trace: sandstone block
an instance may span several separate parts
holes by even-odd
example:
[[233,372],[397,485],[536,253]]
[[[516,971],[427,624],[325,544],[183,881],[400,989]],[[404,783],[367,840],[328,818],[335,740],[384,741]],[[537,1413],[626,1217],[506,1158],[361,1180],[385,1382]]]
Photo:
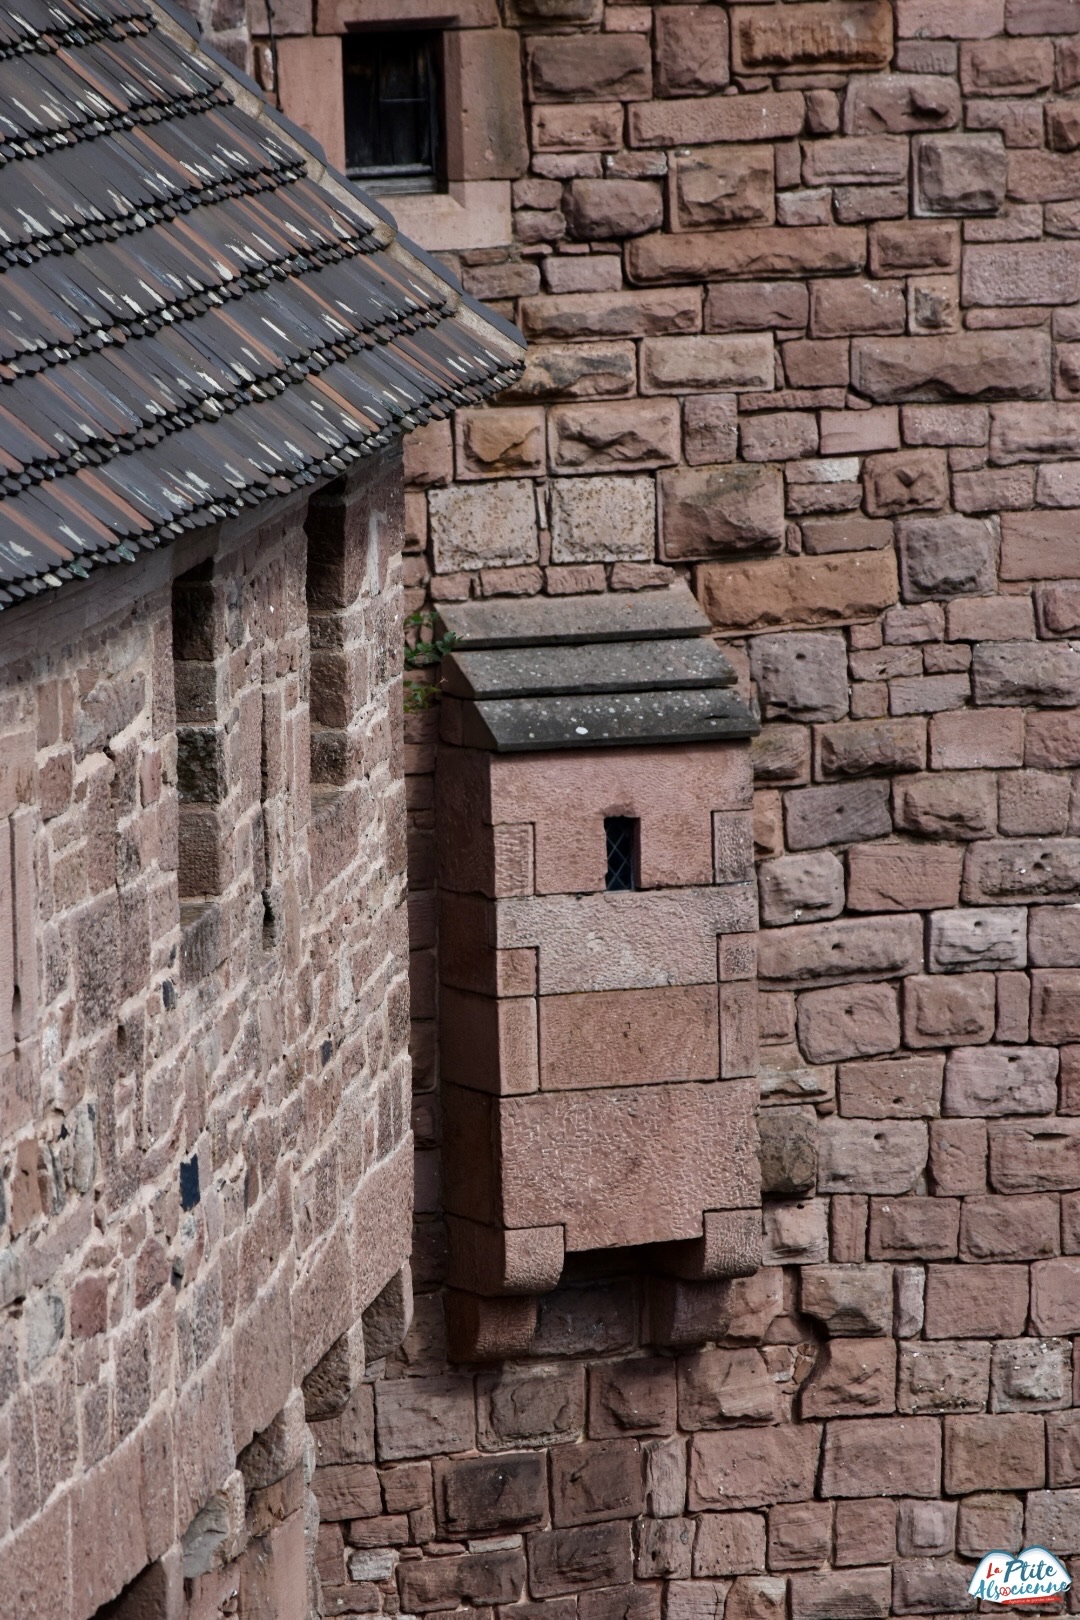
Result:
[[631,107],[629,114],[630,145],[638,147],[667,147],[725,142],[770,141],[797,135],[801,132],[805,114],[804,98],[799,92],[760,93],[751,104],[740,97],[717,97],[662,100]]
[[548,1090],[714,1078],[719,1074],[718,1015],[716,987],[702,985],[541,997],[540,1001],[541,1089]]
[[[663,1577],[685,1578],[691,1574],[694,1521],[688,1518],[673,1517],[664,1519],[646,1519],[639,1521],[635,1531],[636,1554],[635,1575],[640,1579]],[[648,1588],[630,1588],[625,1596],[629,1602],[644,1605],[647,1600]],[[654,1610],[659,1613],[659,1593]]]
[[395,1380],[376,1386],[376,1411],[380,1461],[429,1456],[432,1451],[456,1452],[468,1450],[475,1441],[475,1418],[473,1402],[468,1391],[454,1378],[426,1377]]
[[1043,1420],[1034,1414],[949,1416],[944,1421],[944,1482],[946,1491],[955,1494],[977,1491],[1039,1488],[1045,1481]]
[[933,1557],[901,1559],[893,1568],[893,1594],[896,1611],[903,1613],[934,1613],[968,1610],[972,1602],[968,1595],[970,1572],[968,1567],[945,1557]]
[[510,565],[535,562],[539,554],[535,501],[531,484],[514,480],[430,490],[429,497],[429,516],[436,571],[442,573],[496,564]]
[[436,1512],[441,1528],[450,1536],[539,1525],[547,1515],[546,1477],[543,1459],[534,1452],[517,1454],[507,1453],[495,1458],[469,1458],[435,1461],[434,1470]]
[[1059,1555],[1080,1550],[1076,1516],[1080,1508],[1080,1490],[1032,1491],[1027,1500],[1025,1519],[1025,1542],[1035,1544]]
[[769,1565],[776,1569],[814,1568],[827,1561],[831,1545],[832,1519],[831,1503],[778,1505],[769,1512]]
[[1080,1263],[1075,1257],[1060,1257],[1037,1262],[1031,1269],[1031,1319],[1037,1332],[1048,1335],[1070,1335],[1077,1332],[1080,1321],[1080,1295],[1077,1291],[1077,1284],[1080,1277]]
[[775,1265],[823,1263],[829,1256],[829,1241],[827,1207],[824,1201],[805,1197],[797,1200],[769,1201],[762,1214],[762,1257],[766,1264]]
[[706,303],[705,328],[709,331],[735,331],[769,330],[806,327],[809,317],[809,293],[806,285],[788,281],[742,282],[736,285],[716,284],[708,288]]
[[799,411],[767,413],[747,418],[742,422],[740,438],[744,459],[755,462],[778,461],[792,461],[816,454],[818,446],[817,424],[810,414]]
[[1014,839],[1008,841],[986,840],[973,847],[966,855],[962,897],[969,901],[1003,904],[1071,896],[1075,892],[1080,874],[1080,840],[1063,838],[1044,842]]
[[685,460],[693,467],[719,462],[735,461],[738,443],[738,426],[736,397],[730,394],[688,396],[683,403],[683,440]]
[[1033,965],[1041,967],[1067,967],[1080,966],[1080,909],[1070,905],[1059,907],[1034,907],[1028,912],[1030,957]]
[[679,407],[674,400],[652,400],[556,406],[549,414],[552,465],[556,470],[583,472],[632,471],[669,464],[679,459],[680,435]]
[[[1018,766],[1023,762],[1024,744],[1024,720],[1021,710],[999,710],[992,715],[971,712],[935,714],[930,724],[930,753],[932,766],[939,770]],[[950,610],[959,604],[959,600],[950,604]]]
[[595,1438],[609,1438],[627,1435],[665,1434],[674,1427],[676,1408],[675,1367],[670,1361],[654,1358],[641,1358],[626,1361],[601,1363],[591,1369],[589,1376],[589,1433]]
[[1008,1495],[995,1493],[977,1493],[966,1498],[959,1504],[957,1526],[957,1550],[963,1557],[980,1558],[984,1547],[1000,1548],[1006,1551],[1019,1551],[1022,1545],[1023,1507],[1019,1499]]
[[926,1559],[939,1558],[952,1552],[955,1536],[957,1513],[956,1504],[936,1503],[906,1503],[901,1505],[899,1512],[899,1537],[900,1549],[904,1554],[923,1555]]
[[794,987],[869,977],[893,977],[916,972],[922,966],[922,924],[917,917],[894,918],[886,927],[881,919],[852,919],[775,929],[762,935],[759,950],[759,975],[764,980],[790,984]]
[[892,1573],[887,1567],[796,1574],[792,1576],[790,1598],[792,1620],[834,1620],[841,1613],[865,1620],[876,1620],[891,1613]]
[[[665,1594],[665,1620],[720,1620],[724,1613],[729,1591],[737,1584],[727,1580],[672,1580],[667,1583]],[[784,1601],[786,1594],[784,1590],[785,1582],[776,1583],[781,1587],[780,1602]],[[775,1611],[776,1620],[784,1620],[779,1611]]]
[[818,853],[784,857],[759,864],[758,877],[762,922],[772,926],[836,917],[844,908],[844,874],[841,862],[829,850]]
[[1043,1259],[1054,1255],[1059,1249],[1059,1213],[1056,1198],[1037,1195],[1027,1197],[1013,1195],[1003,1198],[991,1196],[965,1199],[961,1229],[961,1253],[964,1258],[978,1261],[991,1260],[1014,1261]]
[[765,1519],[760,1515],[749,1513],[703,1514],[698,1520],[693,1555],[693,1569],[696,1576],[729,1576],[763,1571],[765,1567],[766,1537]]
[[891,1496],[932,1497],[939,1493],[941,1477],[941,1433],[937,1421],[923,1417],[839,1419],[827,1424],[821,1486],[823,1494],[836,1497]]
[[935,906],[955,904],[959,897],[962,855],[958,849],[875,843],[850,849],[848,855],[848,905],[851,910],[876,912],[926,910]]
[[[684,1239],[699,1235],[702,1209],[751,1207],[757,1199],[749,1082],[727,1084],[630,1087],[546,1094],[501,1100],[501,1217],[511,1228],[551,1225],[553,1213],[565,1224],[567,1248],[576,1249]],[[717,1152],[699,1153],[693,1177],[687,1177],[686,1146],[716,1140]],[[563,1143],[557,1167],[538,1151],[542,1142]],[[637,1145],[632,1153],[627,1148],[628,1132]],[[642,1132],[651,1145],[642,1153]]]
[[[697,289],[666,289],[604,293],[588,292],[522,299],[519,307],[521,326],[527,337],[542,339],[615,338],[661,333],[688,333],[701,329],[701,299]],[[559,392],[569,391],[562,379],[574,378],[580,388],[585,355],[575,368],[573,356],[560,356],[553,380],[561,384]],[[622,351],[599,350],[602,377],[614,373],[622,380]],[[529,376],[536,376],[541,387],[552,380],[545,373],[547,349],[536,356],[518,387],[529,386]],[[591,351],[594,367],[598,351]],[[633,391],[619,386],[618,392]]]
[[570,479],[556,482],[551,493],[551,559],[558,563],[602,561],[651,560],[655,549],[655,496],[653,480],[647,477],[619,477],[603,475],[588,480]]
[[697,588],[699,599],[715,625],[734,631],[835,624],[871,617],[897,600],[898,586],[895,559],[891,552],[877,551],[822,557],[789,557],[708,565],[698,569]]
[[[887,985],[852,986],[806,991],[799,998],[797,1021],[800,1047],[812,1063],[821,1064],[890,1052],[899,1044],[900,1031],[895,991]],[[846,1185],[836,1187],[838,1191],[853,1190]]]
[[896,1555],[896,1506],[888,1499],[840,1500],[834,1504],[835,1528],[835,1561],[839,1566],[865,1565],[868,1558],[875,1563],[888,1562]]
[[1007,31],[1012,35],[1051,33],[1076,34],[1080,20],[1074,0],[1034,0],[1029,4],[1019,4],[1014,0],[1006,0],[1005,18]]
[[542,412],[534,408],[460,411],[455,418],[459,478],[489,478],[495,475],[519,475],[544,472],[545,468],[544,421]]
[[534,346],[528,352],[524,374],[504,397],[535,399],[615,397],[633,392],[636,381],[636,352],[630,343],[583,344]]
[[[674,227],[685,230],[752,224],[772,225],[775,217],[774,168],[770,147],[749,145],[698,146],[671,159],[671,188]],[[679,20],[701,16],[705,8],[682,8],[661,10],[659,17],[675,15]]]
[[782,718],[801,720],[837,720],[846,716],[848,705],[847,655],[843,636],[789,633],[756,637],[750,648],[751,673],[757,684],[764,718],[771,720]]
[[940,1343],[911,1340],[899,1344],[897,1405],[901,1412],[925,1414],[984,1410],[988,1397],[991,1348],[989,1344],[973,1341],[948,1341]]
[[802,178],[810,186],[847,184],[857,186],[873,182],[886,184],[906,181],[908,171],[908,143],[900,138],[886,135],[873,137],[839,137],[805,144],[803,151]]
[[993,1346],[991,1378],[991,1410],[997,1412],[1007,1411],[1048,1410],[1069,1404],[1072,1383],[1071,1346],[1068,1340],[1024,1338],[1013,1341],[1000,1341]]
[[835,1338],[822,1345],[811,1377],[802,1385],[800,1411],[803,1418],[825,1418],[887,1414],[895,1411],[896,1342],[885,1338]]
[[[877,516],[895,515],[920,511],[939,511],[948,501],[948,475],[946,459],[942,451],[930,449],[883,453],[868,457],[863,468],[866,511]],[[900,530],[910,532],[910,524]]]
[[954,134],[918,136],[915,146],[916,210],[925,215],[971,215],[997,212],[1004,202],[1008,175],[1008,158],[1000,137],[989,132],[976,135]]
[[[898,780],[894,787],[894,812],[897,828],[928,838],[969,840],[985,838],[996,826],[996,797],[993,778],[969,773],[948,774],[943,772]],[[973,893],[965,870],[964,899],[971,900],[979,897]]]
[[893,1060],[845,1063],[838,1070],[839,1111],[843,1116],[870,1119],[901,1118],[917,1118],[939,1114],[942,1088],[943,1058],[937,1055],[911,1055]]
[[1050,1048],[993,1046],[988,1052],[982,1048],[958,1048],[949,1054],[946,1070],[945,1095],[945,1113],[977,1116],[1052,1112],[1056,1104],[1057,1052]]
[[958,87],[949,79],[935,74],[883,73],[856,77],[849,82],[844,99],[844,129],[847,134],[914,133],[953,128],[960,120],[961,105]]
[[888,784],[883,781],[868,781],[793,790],[786,794],[784,805],[786,834],[789,847],[794,850],[819,848],[832,843],[845,843],[884,836],[892,830],[888,806]]
[[527,41],[527,78],[532,99],[539,101],[572,101],[582,99],[601,101],[605,99],[634,100],[647,99],[651,92],[651,62],[647,43],[640,35],[619,33],[593,36],[557,35],[534,37]]
[[1043,715],[1028,713],[1025,722],[1024,763],[1036,767],[1054,768],[1059,766],[1080,764],[1080,716],[1058,713]]
[[[629,242],[626,253],[628,274],[637,283],[737,277],[764,278],[857,272],[866,264],[866,237],[859,227],[831,226],[779,227],[763,226],[716,231],[700,230],[671,235],[659,233]],[[730,105],[734,98],[725,97],[708,103],[668,103],[670,107],[690,106],[696,115],[703,106]],[[717,138],[710,130],[699,137],[701,143]],[[752,138],[753,130],[747,129],[742,139]]]
[[646,338],[641,347],[642,392],[646,394],[688,390],[728,391],[771,390],[774,385],[773,346],[768,335],[702,335],[691,337],[669,337],[662,342]]
[[892,48],[892,9],[878,0],[840,0],[840,4],[810,3],[793,15],[783,5],[735,7],[733,14],[732,45],[736,73],[760,73],[817,71],[829,69],[882,68],[888,65]]
[[949,1259],[957,1254],[960,1213],[959,1201],[936,1197],[909,1196],[901,1199],[871,1199],[868,1254],[875,1260],[915,1261]]
[[579,1436],[584,1424],[584,1377],[582,1368],[573,1365],[522,1370],[508,1369],[479,1375],[477,1387],[478,1427],[480,1444],[484,1449],[495,1450],[517,1446],[542,1446]]
[[632,1552],[630,1526],[626,1520],[612,1523],[560,1529],[535,1534],[529,1538],[528,1549],[530,1587],[534,1597],[543,1598],[598,1588],[628,1584],[632,1578]]
[[996,1190],[1008,1193],[1023,1192],[1068,1191],[1080,1185],[1080,1121],[1071,1118],[1003,1121],[990,1127],[991,1179]]
[[642,1512],[645,1506],[639,1444],[631,1438],[579,1442],[571,1446],[555,1446],[551,1452],[553,1513],[555,1525],[579,1525],[615,1519],[629,1519]]
[[929,962],[932,970],[938,972],[968,971],[981,968],[1024,968],[1027,964],[1026,936],[1027,914],[1023,908],[966,908],[936,912],[930,917]]
[[954,1267],[930,1265],[927,1275],[925,1330],[928,1338],[977,1337],[1015,1337],[1022,1332],[1027,1319],[1028,1289],[1027,1270],[1022,1265],[987,1265]]
[[1036,331],[998,332],[985,330],[931,337],[907,338],[854,338],[851,358],[853,387],[871,400],[883,403],[964,398],[992,400],[1003,398],[1037,399],[1050,393],[1050,352],[1046,336]]
[[735,465],[717,465],[677,469],[661,474],[661,555],[668,561],[708,558],[733,552],[775,550],[782,544],[785,530],[782,475],[777,467],[754,467]]
[[898,523],[903,591],[906,600],[921,601],[937,597],[984,593],[994,589],[996,548],[993,527],[985,520],[952,515],[938,518],[905,518]]
[[1046,1421],[1048,1460],[1048,1483],[1052,1486],[1076,1485],[1080,1479],[1080,1416],[1074,1411],[1048,1415]]
[[709,95],[729,83],[730,73],[728,20],[726,14],[709,5],[661,9],[656,13],[655,24],[656,85],[661,96]]
[[870,267],[873,274],[884,276],[922,272],[956,273],[960,268],[960,244],[958,227],[953,224],[906,219],[877,222],[870,227],[869,249]]
[[830,1336],[846,1338],[855,1335],[881,1336],[891,1332],[892,1324],[893,1275],[890,1265],[825,1265],[804,1267],[800,1274],[800,1304],[802,1312],[821,1321]]
[[724,1620],[783,1620],[787,1611],[787,1582],[782,1575],[740,1575],[732,1584],[732,1589],[724,1611]]
[[1022,773],[1010,773],[999,784],[999,828],[1004,834],[1041,836],[1062,834],[1067,830],[1070,793],[1069,783],[1059,775],[1044,772],[1029,771]]
[[991,1040],[994,1034],[996,1013],[996,983],[992,974],[967,973],[951,977],[930,977],[912,976],[904,981],[904,1039],[909,1046],[918,1047],[982,1043]]
[[813,1109],[804,1108],[774,1107],[763,1113],[759,1120],[763,1192],[774,1197],[795,1198],[814,1190],[817,1179],[817,1119]]
[[720,1507],[726,1510],[753,1508],[776,1503],[809,1500],[813,1497],[820,1439],[820,1425],[808,1424],[795,1427],[786,1425],[754,1429],[735,1429],[695,1435],[690,1443],[689,1504],[692,1511]]
[[926,762],[926,741],[925,722],[915,718],[883,719],[824,726],[815,731],[819,774],[827,779],[861,776],[877,772],[887,773],[922,770]]
[[585,241],[620,239],[658,228],[663,223],[663,200],[659,184],[649,180],[576,178],[570,182],[564,195],[564,211],[572,236]]
[[1003,642],[977,646],[973,650],[973,677],[976,702],[989,705],[1047,707],[1074,707],[1080,703],[1080,654],[1063,644],[1045,644],[1033,646],[1026,642]]

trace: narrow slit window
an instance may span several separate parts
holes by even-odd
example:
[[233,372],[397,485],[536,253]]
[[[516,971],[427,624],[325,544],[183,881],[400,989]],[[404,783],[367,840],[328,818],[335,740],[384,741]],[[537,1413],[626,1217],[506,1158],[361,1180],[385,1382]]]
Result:
[[436,190],[439,170],[438,35],[425,31],[357,33],[343,39],[344,98],[346,131],[346,166],[348,175],[378,192],[419,192]]
[[617,816],[604,818],[607,864],[605,887],[609,891],[629,891],[637,888],[637,857],[639,821],[635,818]]

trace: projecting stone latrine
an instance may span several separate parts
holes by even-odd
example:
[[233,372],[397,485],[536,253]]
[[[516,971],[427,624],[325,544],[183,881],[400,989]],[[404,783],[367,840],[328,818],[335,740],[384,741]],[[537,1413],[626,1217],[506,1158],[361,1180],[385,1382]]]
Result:
[[[18,1616],[444,1615],[464,1620],[852,1620],[972,1612],[967,1582],[989,1548],[1048,1547],[1080,1574],[1080,809],[1080,11],[1074,0],[793,0],[655,7],[584,0],[297,0],[267,12],[217,4],[199,20],[343,165],[345,41],[395,26],[439,37],[444,188],[387,200],[409,231],[529,339],[525,372],[494,405],[467,404],[406,439],[404,504],[389,453],[378,476],[151,559],[0,619],[13,1014],[5,1043],[0,1582]],[[507,741],[490,707],[643,691],[658,713],[673,691],[712,686],[746,715],[724,738]],[[650,616],[693,593],[733,679],[649,662]],[[605,823],[635,824],[631,893],[609,891]],[[312,595],[310,556],[348,533],[355,569]],[[403,743],[393,721],[403,635],[443,645],[407,670]],[[175,758],[184,727],[214,722],[230,738],[226,753]],[[582,647],[608,682],[562,689]],[[513,676],[474,662],[513,646]],[[411,1006],[412,1135],[404,1109]]]

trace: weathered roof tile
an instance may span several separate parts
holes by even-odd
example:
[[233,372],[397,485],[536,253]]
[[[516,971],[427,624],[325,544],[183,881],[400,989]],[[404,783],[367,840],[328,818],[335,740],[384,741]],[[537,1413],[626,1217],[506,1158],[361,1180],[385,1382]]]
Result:
[[518,334],[461,297],[428,257],[392,240],[386,215],[311,158],[311,148],[266,117],[252,118],[235,103],[235,84],[193,43],[182,47],[166,14],[131,0],[23,0],[0,20],[0,606],[198,526],[339,472],[406,429],[498,390],[521,370]]

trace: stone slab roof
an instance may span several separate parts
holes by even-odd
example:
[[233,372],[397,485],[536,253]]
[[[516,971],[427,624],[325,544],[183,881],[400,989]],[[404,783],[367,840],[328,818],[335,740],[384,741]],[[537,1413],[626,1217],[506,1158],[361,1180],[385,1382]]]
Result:
[[267,106],[252,84],[198,42],[173,10],[137,0],[24,0],[0,14],[0,606],[160,543],[340,472],[402,432],[500,390],[520,372],[522,343],[516,330],[462,295],[447,272],[399,237],[387,213],[327,167],[319,149]]
[[456,643],[442,660],[442,733],[447,742],[499,752],[694,742],[744,737],[757,733],[758,721],[734,691],[735,671],[707,634],[710,626],[685,583],[664,590],[618,595],[523,599],[443,604],[440,608],[441,627]]

